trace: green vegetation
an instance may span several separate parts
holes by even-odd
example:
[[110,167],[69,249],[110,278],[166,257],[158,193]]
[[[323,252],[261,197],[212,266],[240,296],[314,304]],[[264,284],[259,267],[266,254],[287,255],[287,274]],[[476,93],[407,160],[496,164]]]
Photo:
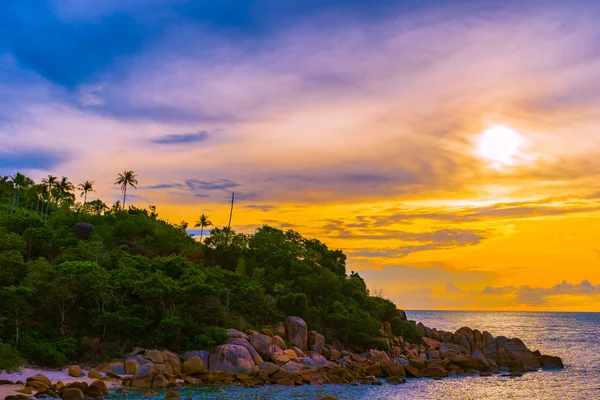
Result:
[[21,358],[19,354],[10,344],[0,343],[0,371],[11,372],[19,371],[18,370],[25,365],[25,359]]
[[[123,190],[123,202],[109,207],[99,200],[87,201],[85,194],[91,192],[92,182],[84,182],[78,189],[84,193],[84,203],[77,203],[73,186],[67,179],[50,176],[38,185],[21,174],[0,179],[0,337],[3,343],[0,351],[1,369],[15,368],[22,364],[21,357],[37,365],[58,366],[79,358],[95,358],[118,354],[135,346],[172,349],[178,351],[211,347],[227,339],[224,328],[255,329],[270,326],[290,315],[296,315],[306,320],[310,328],[324,333],[330,343],[353,349],[387,348],[380,332],[381,323],[389,321],[394,331],[412,341],[418,340],[419,334],[414,325],[399,320],[395,304],[380,297],[371,296],[362,278],[354,272],[346,274],[346,257],[340,250],[332,250],[316,239],[306,239],[296,232],[264,226],[252,234],[239,233],[227,228],[215,228],[202,244],[185,231],[186,223],[172,225],[160,219],[154,206],[144,209],[125,205],[127,186],[135,187],[137,180],[133,171],[126,171],[117,179]],[[197,222],[203,228],[210,225],[207,216]]]

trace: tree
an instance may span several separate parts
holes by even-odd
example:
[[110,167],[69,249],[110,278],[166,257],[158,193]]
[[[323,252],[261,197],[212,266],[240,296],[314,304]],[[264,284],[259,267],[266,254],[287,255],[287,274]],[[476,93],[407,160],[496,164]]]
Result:
[[60,200],[61,204],[70,199],[70,200],[74,201],[74,196],[72,192],[76,189],[72,182],[69,181],[68,177],[62,176],[61,180],[55,184],[54,193],[54,197],[58,200]]
[[121,189],[123,193],[123,202],[122,207],[124,211],[125,208],[126,200],[127,186],[130,186],[136,189],[138,184],[137,177],[134,171],[130,170],[118,174],[118,177],[114,184],[115,185],[120,185]]
[[199,227],[201,228],[201,232],[200,241],[202,241],[203,235],[203,229],[206,227],[212,226],[213,225],[206,215],[202,214],[199,219],[195,224],[194,227]]
[[96,215],[100,215],[109,208],[108,207],[104,202],[103,203],[100,199],[96,199],[92,201],[88,204],[88,205],[91,209]]
[[16,197],[16,202],[13,207],[18,211],[19,205],[20,193],[25,190],[34,185],[34,181],[33,180],[18,172],[13,176],[11,176],[11,182],[13,186],[16,191],[17,196]]
[[46,186],[47,190],[47,191],[50,195],[53,193],[52,190],[57,183],[58,182],[58,178],[57,177],[52,175],[48,175],[48,177],[43,179],[42,178],[42,183]]
[[92,181],[83,181],[85,182],[79,184],[78,186],[78,190],[80,190],[82,198],[83,196],[84,198],[84,208],[87,202],[87,193],[90,192],[96,192],[93,188],[94,182]]

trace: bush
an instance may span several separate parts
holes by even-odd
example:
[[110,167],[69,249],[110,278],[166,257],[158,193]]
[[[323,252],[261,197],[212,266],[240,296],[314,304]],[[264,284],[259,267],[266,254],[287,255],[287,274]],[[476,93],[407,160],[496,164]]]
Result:
[[422,340],[423,334],[416,326],[413,322],[403,320],[398,317],[394,317],[389,321],[392,328],[392,331],[395,336],[400,336],[410,343],[415,344],[420,344]]
[[[62,367],[68,364],[69,360],[68,356],[62,352],[57,347],[58,342],[63,342],[63,339],[57,342],[45,340],[38,332],[30,335],[25,335],[20,342],[21,353],[31,362],[40,366],[53,367]],[[70,353],[71,346],[68,341],[60,344],[66,351]]]
[[0,343],[0,371],[15,372],[21,369],[25,364],[25,360],[19,355],[18,351],[8,344]]
[[208,327],[203,334],[198,335],[194,338],[198,349],[209,349],[215,346],[223,343],[229,339],[226,329],[219,327]]

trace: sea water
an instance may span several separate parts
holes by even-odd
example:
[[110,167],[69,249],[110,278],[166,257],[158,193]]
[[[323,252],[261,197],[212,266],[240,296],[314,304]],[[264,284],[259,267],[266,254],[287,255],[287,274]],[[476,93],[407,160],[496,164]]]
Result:
[[339,399],[528,399],[600,399],[600,313],[558,313],[510,312],[430,311],[407,311],[408,318],[442,330],[453,331],[465,326],[482,331],[487,330],[495,336],[520,337],[531,350],[539,350],[544,354],[560,356],[565,364],[565,370],[550,370],[528,373],[518,378],[496,376],[488,377],[452,377],[437,381],[429,379],[410,379],[403,385],[358,386],[344,385],[281,387],[273,385],[250,389],[229,386],[194,389],[184,389],[179,392],[185,396],[191,395],[193,400],[216,399],[313,399],[323,396],[333,396]]

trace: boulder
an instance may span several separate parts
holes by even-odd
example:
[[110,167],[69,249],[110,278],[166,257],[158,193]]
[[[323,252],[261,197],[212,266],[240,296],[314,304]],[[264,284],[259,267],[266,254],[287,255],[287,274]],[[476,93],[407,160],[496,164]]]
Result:
[[287,346],[281,336],[276,335],[272,337],[272,343],[278,347],[283,350],[287,350]]
[[31,376],[26,379],[26,382],[30,382],[35,381],[41,382],[45,384],[49,387],[53,386],[52,385],[52,383],[49,378],[42,374],[38,374]]
[[444,368],[440,367],[427,367],[421,371],[422,376],[426,377],[430,377],[434,378],[439,377],[443,377],[447,376],[447,372]]
[[197,356],[193,356],[184,361],[182,368],[184,373],[192,375],[205,373],[208,371],[204,363],[201,358]]
[[508,356],[512,361],[523,362],[528,369],[537,369],[541,367],[540,363],[538,360],[520,339],[515,338],[511,339],[507,339],[502,337],[497,337],[497,346],[502,347]]
[[104,397],[108,397],[109,393],[107,386],[105,382],[101,380],[96,380],[90,384],[88,390],[93,388],[94,389],[101,393]]
[[99,372],[92,368],[88,373],[88,377],[94,379],[102,379],[102,375]]
[[426,361],[425,361],[421,359],[410,359],[409,361],[409,365],[420,370],[425,368],[426,366]]
[[153,375],[159,372],[159,370],[152,364],[146,364],[139,367],[134,376],[134,378],[142,378]]
[[149,360],[155,364],[163,364],[166,360],[166,359],[162,352],[161,352],[157,350],[146,350],[143,356],[145,359]]
[[285,323],[285,328],[288,339],[291,344],[300,348],[303,350],[307,350],[308,335],[307,326],[305,321],[298,317],[292,316],[293,317],[288,317]]
[[327,359],[331,361],[335,361],[342,357],[340,351],[330,346],[326,345],[323,354]]
[[153,377],[151,374],[150,376],[140,377],[134,377],[131,381],[131,385],[133,388],[140,389],[148,389],[152,388],[152,383]]
[[246,348],[238,345],[226,344],[224,345],[219,345],[212,349],[209,356],[209,367],[211,371],[218,371],[230,373],[241,373],[250,374],[254,371],[255,364],[250,354]]
[[260,333],[269,337],[272,337],[273,335],[272,331],[270,329],[264,328],[265,329],[260,329]]
[[422,340],[428,348],[432,348],[436,350],[440,348],[441,344],[441,343],[433,339],[426,337],[425,336]]
[[61,396],[63,400],[83,400],[84,398],[84,394],[81,389],[75,388],[68,388],[63,391],[62,396]]
[[227,329],[226,332],[230,339],[231,338],[237,338],[248,339],[248,335],[247,335],[244,333],[234,329]]
[[388,361],[390,360],[388,355],[384,351],[374,350],[376,349],[372,349],[367,353],[363,355],[366,357],[371,361],[374,362]]
[[290,361],[285,364],[281,366],[280,365],[280,370],[284,370],[288,372],[296,374],[305,369],[307,368],[304,365],[294,361]]
[[152,381],[152,388],[157,389],[164,389],[169,387],[170,383],[166,377],[162,374],[155,375]]
[[395,376],[391,376],[386,378],[386,383],[394,385],[402,384],[406,383],[406,379]]
[[72,365],[68,367],[68,372],[69,376],[78,378],[85,374],[83,372],[83,371],[80,366],[74,365]]
[[409,365],[403,365],[403,367],[405,371],[407,376],[416,378],[420,378],[422,376],[419,370],[416,368]]
[[292,349],[299,358],[306,357],[307,357],[307,354],[303,351],[297,347],[295,346],[293,346]]
[[564,368],[564,365],[561,358],[559,357],[545,355],[541,355],[538,359],[540,364],[541,364],[542,368]]
[[249,342],[259,355],[265,360],[274,361],[273,355],[271,351],[272,342],[272,338],[268,336],[258,333],[251,336]]
[[138,369],[139,369],[140,365],[139,361],[135,358],[131,357],[129,357],[125,359],[125,373],[131,375],[135,374]]
[[323,335],[315,331],[309,331],[308,334],[308,350],[316,352],[320,354],[323,352],[324,344],[325,346],[325,339]]
[[83,240],[88,240],[90,237],[94,229],[93,225],[89,223],[82,222],[80,223],[75,224],[72,230],[74,234],[78,239]]
[[261,362],[261,363],[257,365],[259,370],[264,371],[267,375],[271,375],[277,372],[280,368],[276,364],[269,362]]
[[210,351],[203,350],[199,350],[197,351],[189,351],[185,353],[184,352],[183,358],[184,360],[188,358],[193,356],[197,356],[201,358],[205,365],[208,366],[209,352]]
[[165,394],[164,400],[177,400],[181,399],[181,395],[177,392],[170,390],[172,391],[167,392],[166,396]]
[[282,322],[278,322],[275,326],[274,329],[275,333],[283,338],[286,336],[286,332],[284,324]]
[[105,372],[109,372],[109,371],[116,374],[124,374],[126,373],[124,363],[121,361],[112,361],[107,363],[100,369]]
[[246,348],[250,354],[255,364],[259,364],[259,363],[263,362],[263,360],[256,350],[250,343],[247,339],[239,338],[235,338],[227,340],[226,344],[230,344],[239,345]]
[[168,351],[163,351],[162,353],[166,360],[165,363],[166,366],[170,365],[172,368],[172,375],[181,375],[182,371],[182,365],[180,357],[176,354],[172,352]]
[[280,378],[282,379],[278,379],[274,382],[278,385],[287,386],[294,386],[295,384],[295,383],[292,379],[288,378]]

